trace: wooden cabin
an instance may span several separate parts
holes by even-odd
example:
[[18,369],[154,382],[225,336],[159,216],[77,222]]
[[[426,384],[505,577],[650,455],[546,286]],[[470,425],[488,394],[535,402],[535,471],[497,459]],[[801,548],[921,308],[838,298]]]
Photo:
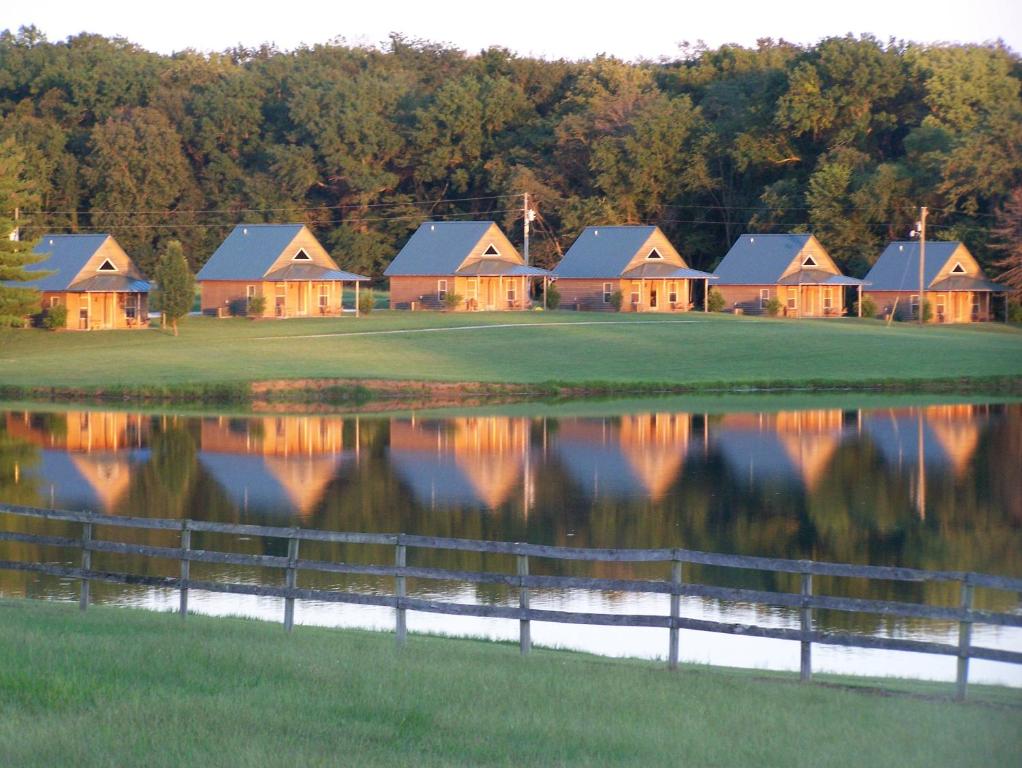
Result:
[[860,295],[864,281],[842,275],[840,270],[816,238],[810,234],[743,234],[738,238],[714,272],[718,279],[715,285],[725,299],[725,308],[736,313],[751,314],[766,314],[769,302],[775,298],[781,303],[780,316],[802,318],[840,317],[848,313],[846,289],[853,288]]
[[460,311],[505,310],[525,310],[531,307],[531,287],[536,278],[546,280],[550,274],[547,270],[529,266],[496,224],[491,221],[424,222],[396,256],[384,273],[390,280],[390,308],[395,309],[445,309],[448,295],[457,295],[462,299],[454,309]]
[[201,293],[202,313],[222,317],[231,314],[250,314],[251,299],[262,296],[266,299],[260,317],[275,318],[335,316],[342,314],[344,283],[353,283],[355,287],[354,313],[358,315],[358,288],[370,278],[342,270],[305,225],[244,224],[237,226],[213,254],[197,275]]
[[73,330],[98,330],[148,328],[148,297],[150,286],[132,260],[109,234],[46,234],[33,251],[44,259],[26,267],[26,271],[42,273],[38,279],[22,282],[17,285],[39,290],[41,294],[41,311],[60,304],[67,308],[66,328]]
[[[932,309],[931,323],[961,323],[993,320],[992,295],[1006,292],[1005,287],[988,280],[976,260],[961,242],[932,241],[926,243],[925,249],[923,278],[925,301],[929,302]],[[918,241],[900,241],[889,244],[865,278],[869,285],[868,296],[876,303],[879,314],[918,319],[920,275],[920,245]]]
[[622,297],[620,311],[641,312],[684,312],[693,308],[693,283],[700,280],[705,297],[708,281],[715,279],[710,274],[689,268],[685,261],[657,226],[602,226],[585,228],[554,270],[562,306],[591,311],[608,311],[613,309],[612,295],[619,291]]

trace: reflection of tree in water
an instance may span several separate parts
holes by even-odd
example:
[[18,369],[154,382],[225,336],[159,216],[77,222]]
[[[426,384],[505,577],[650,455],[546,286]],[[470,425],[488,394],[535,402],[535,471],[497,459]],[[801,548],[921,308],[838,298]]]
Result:
[[40,449],[30,442],[10,434],[4,420],[0,419],[0,499],[8,503],[32,506],[39,504],[40,496],[37,477],[26,471],[37,465],[40,459]]

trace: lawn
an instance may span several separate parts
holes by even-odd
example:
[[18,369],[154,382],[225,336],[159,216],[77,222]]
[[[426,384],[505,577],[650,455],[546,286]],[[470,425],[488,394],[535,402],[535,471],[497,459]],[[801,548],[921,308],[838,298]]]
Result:
[[875,690],[832,685],[799,685],[791,676],[698,667],[670,673],[654,663],[605,659],[574,653],[540,650],[524,660],[507,644],[410,636],[408,647],[398,652],[390,634],[299,627],[288,637],[278,625],[247,620],[173,616],[130,609],[95,606],[82,616],[73,605],[27,600],[0,600],[0,763],[22,767],[63,765],[88,766],[498,765],[899,766],[983,766],[1016,764],[1022,751],[1022,732],[1018,727],[1022,697],[1017,690],[974,687],[975,701],[957,705],[943,698],[950,685],[894,683],[912,694],[879,695]]
[[867,320],[799,321],[693,314],[668,316],[591,314],[570,312],[450,314],[378,312],[369,317],[272,321],[191,317],[183,322],[179,338],[157,330],[78,333],[25,330],[0,332],[0,385],[44,386],[172,385],[304,377],[497,382],[538,382],[638,384],[777,383],[825,382],[846,383],[962,377],[1022,376],[1022,330],[998,324],[920,327]]

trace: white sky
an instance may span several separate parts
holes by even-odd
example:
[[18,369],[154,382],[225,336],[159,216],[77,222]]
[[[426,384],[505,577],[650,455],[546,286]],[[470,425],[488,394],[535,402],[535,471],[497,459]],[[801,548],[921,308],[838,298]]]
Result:
[[890,37],[921,42],[981,42],[1002,39],[1015,51],[1022,51],[1022,0],[719,0],[715,2],[680,0],[626,0],[622,2],[561,0],[503,2],[452,0],[330,0],[324,3],[251,0],[247,2],[180,0],[92,0],[38,0],[26,3],[10,1],[0,4],[0,30],[35,24],[52,42],[83,31],[124,37],[148,49],[166,53],[186,48],[219,50],[239,44],[254,46],[270,41],[285,49],[342,38],[351,43],[378,44],[394,30],[411,37],[449,43],[473,53],[495,44],[525,55],[577,59],[608,53],[624,59],[674,57],[681,41],[705,41],[711,48],[729,42],[752,46],[761,37],[783,38],[797,43],[810,43],[832,35],[870,33],[885,41]]

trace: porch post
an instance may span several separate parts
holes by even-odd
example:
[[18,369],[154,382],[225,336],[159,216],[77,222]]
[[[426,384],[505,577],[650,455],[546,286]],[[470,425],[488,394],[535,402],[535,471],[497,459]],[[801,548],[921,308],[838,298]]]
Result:
[[703,309],[704,313],[708,313],[709,289],[709,285],[708,278],[704,278],[704,305]]
[[497,308],[504,304],[505,300],[503,296],[502,275],[498,275],[498,287]]
[[360,281],[354,281],[355,287],[355,316],[357,319],[360,315],[359,308],[359,299]]
[[643,305],[645,297],[645,287],[644,278],[640,278],[640,285],[639,300],[635,308],[635,311],[638,312]]
[[862,288],[861,283],[857,288],[857,293],[858,297],[857,304],[857,315],[860,319],[862,316]]
[[543,280],[543,309],[546,310],[548,306],[547,301],[548,277],[544,275]]

